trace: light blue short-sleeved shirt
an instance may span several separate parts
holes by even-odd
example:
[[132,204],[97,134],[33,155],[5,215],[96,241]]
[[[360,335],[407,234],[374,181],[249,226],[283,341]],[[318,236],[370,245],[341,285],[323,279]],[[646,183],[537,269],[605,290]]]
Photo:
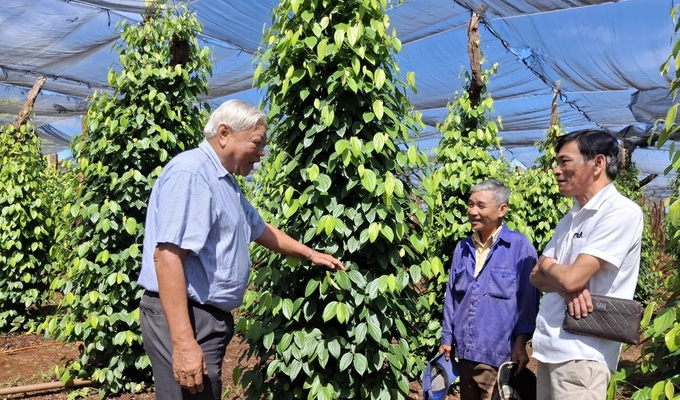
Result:
[[257,211],[244,196],[234,177],[221,164],[216,153],[207,141],[203,141],[198,148],[183,152],[169,162],[155,183],[150,196],[146,219],[142,267],[138,281],[141,286],[151,291],[158,292],[158,284],[153,257],[155,249],[159,243],[171,243],[189,251],[184,263],[188,297],[200,303],[214,306],[227,312],[240,306],[248,282],[250,267],[249,243],[260,237],[265,229],[265,223]]

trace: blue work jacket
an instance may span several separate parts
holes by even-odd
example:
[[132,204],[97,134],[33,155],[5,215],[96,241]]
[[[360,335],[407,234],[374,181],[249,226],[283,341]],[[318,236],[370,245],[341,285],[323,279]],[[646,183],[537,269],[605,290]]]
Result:
[[529,283],[530,272],[537,263],[537,252],[527,237],[520,233],[510,230],[504,223],[498,236],[492,246],[482,269],[478,276],[474,276],[476,257],[475,247],[471,236],[458,243],[454,252],[445,298],[441,343],[455,348],[455,358],[478,362],[497,367],[511,359],[512,346],[516,337],[521,334],[533,334],[541,293]]

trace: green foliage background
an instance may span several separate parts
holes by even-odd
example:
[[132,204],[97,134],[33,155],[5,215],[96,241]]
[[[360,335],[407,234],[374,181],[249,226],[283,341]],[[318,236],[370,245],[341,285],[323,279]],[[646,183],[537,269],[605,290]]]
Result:
[[12,125],[5,127],[0,135],[0,225],[0,298],[0,328],[15,330],[30,327],[39,317],[38,309],[49,300],[49,260],[48,251],[52,243],[51,232],[55,220],[53,214],[50,200],[51,196],[46,181],[47,167],[45,157],[40,154],[40,142],[37,131],[28,123],[21,125],[18,130]]
[[[431,163],[412,141],[423,124],[408,102],[407,90],[415,90],[415,77],[409,72],[403,82],[393,56],[402,48],[386,17],[387,0],[282,0],[265,35],[256,75],[256,85],[267,90],[265,104],[270,116],[270,157],[245,190],[267,220],[310,246],[343,259],[349,271],[331,274],[303,262],[255,248],[251,285],[237,327],[261,362],[241,375],[250,397],[327,399],[346,398],[403,399],[439,344],[441,304],[449,259],[456,242],[471,233],[465,210],[471,186],[493,177],[508,183],[512,193],[507,224],[531,238],[540,253],[560,218],[570,208],[570,201],[559,194],[552,170],[554,165],[553,132],[541,148],[544,155],[527,171],[510,170],[500,148],[500,119],[492,120],[493,98],[485,89],[497,66],[483,72],[484,87],[479,107],[471,106],[466,82],[449,105],[447,117],[436,127],[442,137]],[[83,124],[84,134],[73,141],[72,149],[76,162],[66,174],[46,169],[35,130],[29,125],[5,128],[0,141],[3,167],[0,176],[0,329],[32,328],[39,319],[25,309],[48,303],[56,292],[62,295],[57,313],[47,318],[39,327],[55,339],[84,344],[78,359],[57,371],[63,381],[81,376],[100,382],[100,393],[141,390],[150,380],[149,362],[141,347],[137,303],[141,293],[135,282],[139,269],[146,200],[163,165],[176,153],[199,144],[208,106],[197,98],[207,92],[207,77],[212,69],[208,49],[198,47],[199,25],[192,13],[181,7],[145,16],[143,24],[121,26],[120,71],[108,73],[113,94],[99,93],[93,98]],[[676,261],[659,271],[653,263],[659,256],[654,239],[645,231],[640,299],[648,303],[643,322],[646,339],[640,372],[656,374],[660,380],[638,390],[634,399],[676,398],[680,382],[677,368],[680,351],[679,281]],[[623,193],[636,200],[637,172],[633,163],[616,182]],[[677,248],[680,220],[680,195],[674,194],[668,221]],[[658,143],[663,144],[676,130],[677,104],[670,110]],[[171,62],[175,46],[185,44],[190,58],[176,66]],[[680,171],[680,152],[674,152],[672,169]],[[668,60],[680,66],[678,44]],[[619,381],[634,372],[622,369],[613,379]],[[673,92],[680,86],[680,74],[676,70]],[[422,183],[413,177],[424,171]]]
[[[620,370],[613,379],[624,379],[633,373],[652,374],[653,379],[638,389],[631,397],[636,400],[656,399],[677,399],[680,395],[680,336],[680,277],[677,258],[672,258],[660,273],[661,284],[656,296],[646,307],[642,322],[645,340],[641,355],[642,361],[638,367]],[[669,200],[667,222],[670,229],[668,255],[677,254],[677,248],[680,240],[680,194],[677,187]],[[680,85],[680,71],[677,67],[680,63],[680,38],[674,37],[672,50],[667,60],[660,68],[662,75],[673,74],[670,91],[675,101]],[[669,110],[665,119],[660,126],[660,133],[656,144],[659,148],[665,144],[672,135],[680,131],[680,127],[676,123],[677,111],[680,104],[676,102]],[[666,172],[675,171],[677,174],[680,170],[680,152],[672,145],[670,150],[671,162]],[[672,8],[670,14],[675,25],[675,37],[680,30],[680,21],[678,17],[679,5]]]
[[[63,294],[58,311],[41,325],[47,335],[72,343],[83,342],[79,357],[58,372],[62,381],[87,377],[100,384],[100,393],[140,390],[151,375],[148,358],[141,347],[138,304],[141,293],[136,281],[140,265],[146,203],[152,186],[163,165],[174,155],[187,148],[195,147],[202,138],[205,105],[197,97],[207,92],[207,76],[211,70],[208,48],[199,48],[196,36],[201,29],[193,14],[182,7],[145,16],[140,26],[124,23],[120,28],[123,43],[117,46],[123,70],[109,72],[109,84],[114,90],[113,94],[99,93],[93,97],[83,123],[84,133],[73,141],[72,150],[76,163],[74,170],[79,179],[63,193],[71,202],[63,208],[64,224],[55,228],[57,244],[52,250],[56,275],[50,288]],[[188,59],[175,65],[171,49],[179,45],[188,49]]]
[[426,215],[410,198],[414,188],[408,172],[424,164],[428,158],[415,148],[409,136],[421,127],[419,116],[411,113],[405,87],[415,88],[413,74],[406,74],[408,83],[399,81],[394,56],[401,46],[385,13],[386,1],[350,0],[331,2],[318,0],[294,1],[282,0],[275,11],[272,27],[264,34],[265,49],[256,72],[257,86],[266,87],[265,104],[270,110],[270,158],[255,177],[255,203],[269,221],[310,246],[341,258],[348,271],[330,274],[299,261],[257,250],[251,292],[247,293],[238,328],[262,361],[242,376],[250,396],[278,399],[306,398],[311,399],[361,398],[366,399],[404,399],[409,392],[409,378],[416,379],[424,367],[421,355],[413,352],[420,333],[416,329],[416,287],[422,277],[443,272],[440,260],[427,258],[428,243],[420,223]]

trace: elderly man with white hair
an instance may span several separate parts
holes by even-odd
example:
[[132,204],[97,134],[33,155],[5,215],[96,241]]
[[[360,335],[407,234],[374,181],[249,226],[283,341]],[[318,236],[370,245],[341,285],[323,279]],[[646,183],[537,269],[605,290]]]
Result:
[[302,258],[333,271],[345,269],[338,259],[306,246],[266,222],[244,196],[234,175],[247,176],[264,154],[267,141],[266,116],[259,109],[239,100],[229,100],[213,112],[204,130],[205,139],[197,148],[183,152],[169,162],[155,183],[149,200],[146,220],[142,268],[138,282],[146,290],[140,302],[140,316],[144,346],[152,365],[157,397],[164,400],[197,399],[219,400],[221,396],[221,367],[226,348],[233,335],[234,322],[230,311],[241,305],[248,281],[250,268],[249,243],[253,241],[269,249],[285,255]]

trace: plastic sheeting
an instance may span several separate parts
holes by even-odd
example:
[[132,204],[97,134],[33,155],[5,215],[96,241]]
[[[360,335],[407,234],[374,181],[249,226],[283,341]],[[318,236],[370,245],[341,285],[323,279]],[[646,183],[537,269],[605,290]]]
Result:
[[[670,16],[673,0],[632,0],[624,1],[584,0],[406,0],[400,5],[391,2],[388,7],[391,24],[404,45],[397,58],[402,72],[412,71],[416,74],[418,93],[410,95],[414,107],[421,111],[428,126],[418,140],[425,149],[438,143],[435,125],[446,116],[448,102],[462,86],[461,70],[469,68],[466,27],[472,9],[484,15],[480,45],[487,61],[484,68],[498,62],[498,74],[492,77],[489,90],[495,101],[495,114],[503,119],[502,144],[518,164],[531,165],[538,153],[533,143],[542,139],[549,124],[552,93],[557,81],[561,81],[560,120],[567,130],[600,126],[619,137],[643,146],[657,119],[664,117],[673,99],[668,96],[670,77],[661,76],[658,69],[670,52],[673,25]],[[41,127],[45,152],[65,152],[71,136],[80,132],[80,117],[86,110],[88,97],[95,90],[107,90],[106,77],[109,68],[119,68],[116,54],[111,52],[112,45],[120,39],[115,27],[123,19],[140,21],[144,0],[5,0],[0,11],[0,124],[11,123],[38,75],[46,75],[49,79],[36,103],[34,123]],[[203,23],[202,44],[211,47],[214,63],[208,100],[217,104],[229,98],[240,98],[257,104],[262,96],[252,87],[253,57],[259,46],[262,32],[279,0],[184,0]],[[645,176],[650,173],[662,174],[668,163],[667,149],[644,148],[634,151],[634,159]],[[658,178],[649,186],[651,193],[664,195],[669,180]]]

